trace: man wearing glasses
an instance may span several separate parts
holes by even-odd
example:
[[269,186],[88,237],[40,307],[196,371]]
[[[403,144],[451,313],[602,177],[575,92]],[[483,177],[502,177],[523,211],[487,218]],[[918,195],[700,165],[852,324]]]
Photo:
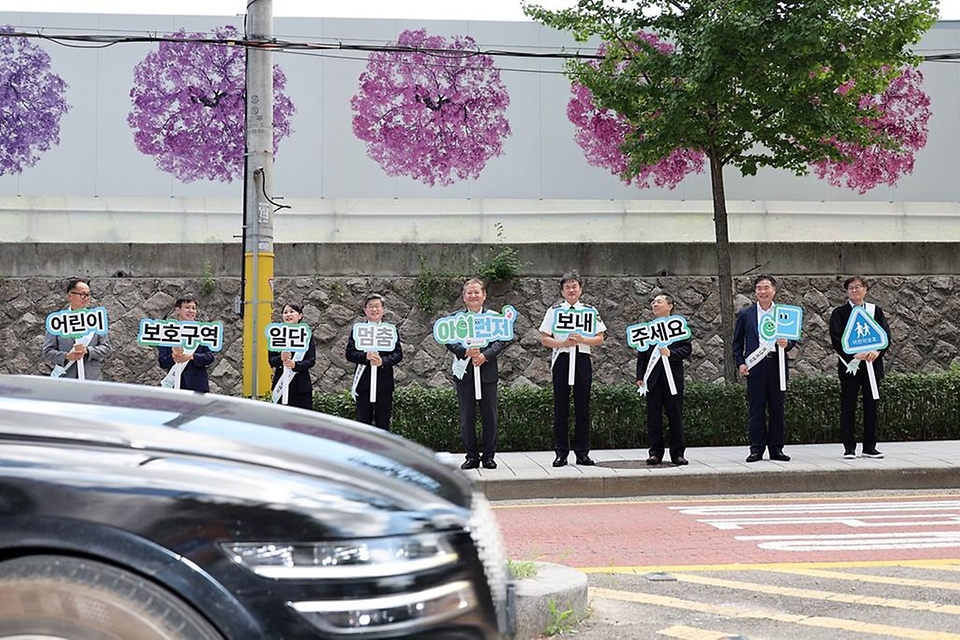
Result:
[[[110,356],[113,350],[107,336],[94,333],[79,340],[55,335],[48,332],[45,337],[42,354],[44,360],[64,369],[62,377],[78,379],[78,367],[73,365],[81,358],[84,364],[85,380],[102,380],[101,361]],[[74,311],[87,308],[90,304],[91,292],[89,284],[84,278],[74,278],[69,281],[66,290],[69,310]]]
[[862,307],[867,314],[874,319],[889,337],[890,330],[881,307],[865,301],[868,289],[867,281],[859,275],[846,279],[843,285],[849,300],[833,311],[830,319],[829,330],[832,344],[838,355],[838,375],[840,380],[841,394],[840,426],[845,458],[856,459],[856,441],[854,433],[857,396],[861,395],[863,403],[863,441],[862,456],[868,458],[883,458],[883,454],[877,450],[878,400],[874,399],[866,368],[861,361],[872,363],[877,385],[884,376],[883,355],[884,349],[850,355],[842,347],[842,337],[855,307]]

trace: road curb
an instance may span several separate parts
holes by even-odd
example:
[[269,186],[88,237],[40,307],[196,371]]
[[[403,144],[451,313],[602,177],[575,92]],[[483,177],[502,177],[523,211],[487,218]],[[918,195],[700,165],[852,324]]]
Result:
[[586,616],[588,604],[588,582],[586,574],[571,568],[553,563],[535,562],[538,574],[534,577],[516,581],[516,640],[530,640],[541,637],[549,626],[556,622],[556,614],[552,613],[550,604],[552,601],[557,612],[572,612],[567,619],[572,625]]

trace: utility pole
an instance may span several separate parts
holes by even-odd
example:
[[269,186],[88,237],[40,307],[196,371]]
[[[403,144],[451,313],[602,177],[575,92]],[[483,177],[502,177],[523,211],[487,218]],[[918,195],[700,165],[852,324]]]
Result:
[[[246,87],[244,198],[243,364],[243,395],[250,397],[258,397],[270,391],[271,374],[263,330],[271,321],[273,302],[274,254],[272,207],[267,198],[272,192],[273,146],[273,87],[272,56],[269,47],[246,47]],[[247,0],[245,39],[268,42],[273,39],[273,21],[272,0]]]

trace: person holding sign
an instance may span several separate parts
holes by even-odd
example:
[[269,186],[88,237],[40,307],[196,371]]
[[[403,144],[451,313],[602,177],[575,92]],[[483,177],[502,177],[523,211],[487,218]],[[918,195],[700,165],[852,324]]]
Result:
[[560,280],[560,291],[564,299],[547,310],[540,326],[541,344],[552,349],[551,363],[554,403],[554,431],[556,459],[552,462],[554,467],[566,466],[570,447],[569,438],[569,403],[571,387],[573,391],[575,410],[575,425],[573,445],[577,465],[591,466],[596,463],[589,457],[590,443],[590,397],[592,382],[591,348],[603,344],[606,328],[595,308],[580,302],[582,291],[582,281],[578,272],[563,274]]
[[[467,458],[461,465],[461,469],[474,469],[482,465],[486,469],[497,469],[496,457],[498,427],[497,423],[498,375],[497,356],[510,342],[502,340],[492,340],[482,347],[476,346],[468,347],[461,343],[446,342],[445,347],[454,354],[453,373],[459,406],[461,439]],[[482,308],[486,298],[485,283],[478,278],[471,278],[464,283],[462,294],[466,309],[459,313],[481,314],[488,313]],[[476,428],[476,407],[479,403],[482,425],[482,449],[478,448]]]
[[[314,366],[316,361],[315,342],[306,324],[302,326],[307,330],[303,331],[309,338],[306,349],[297,351],[289,350],[277,351],[269,350],[268,357],[269,364],[274,368],[272,384],[275,391],[277,391],[279,382],[284,376],[285,370],[294,373],[286,376],[285,384],[281,385],[278,402],[286,405],[306,409],[313,409],[313,388],[309,370]],[[288,303],[283,306],[281,316],[284,326],[294,329],[302,322],[303,316],[302,305]]]
[[777,323],[773,301],[777,285],[776,279],[768,275],[759,275],[754,282],[756,303],[738,311],[732,345],[734,361],[738,366],[740,374],[746,378],[749,409],[749,426],[750,454],[745,460],[750,463],[761,460],[765,449],[769,450],[771,460],[786,462],[791,458],[782,451],[785,440],[784,414],[785,390],[781,388],[779,348],[788,351],[794,347],[795,341],[777,337]]
[[[840,427],[845,459],[856,458],[856,442],[854,433],[857,396],[861,394],[863,405],[863,457],[882,458],[883,454],[876,449],[877,436],[879,391],[878,386],[884,375],[883,354],[889,346],[889,328],[882,309],[874,304],[865,302],[868,289],[867,281],[859,275],[846,279],[843,285],[849,300],[832,312],[829,324],[829,331],[832,345],[838,356],[838,373],[841,391]],[[858,336],[862,345],[844,344],[845,336],[849,344],[857,342]]]
[[[645,350],[638,350],[636,371],[638,391],[645,393],[647,400],[647,421],[649,456],[645,462],[649,465],[660,465],[665,449],[662,425],[662,413],[666,411],[670,434],[670,459],[675,466],[687,465],[683,425],[683,399],[684,385],[683,360],[689,357],[692,351],[689,329],[681,316],[673,316],[674,300],[669,294],[662,293],[653,299],[651,305],[655,317],[664,328],[663,333],[670,334],[665,318],[677,318],[685,331],[666,336],[665,340],[657,339],[644,346]],[[628,342],[630,332],[628,327]]]
[[347,360],[358,365],[352,387],[352,392],[357,404],[357,421],[376,426],[388,431],[391,417],[394,386],[394,367],[401,362],[403,355],[398,332],[394,325],[382,322],[385,309],[383,296],[371,293],[364,299],[363,310],[368,322],[356,323],[347,344],[345,353]]
[[[198,344],[194,349],[179,347],[158,346],[158,363],[160,367],[176,376],[179,372],[180,389],[209,393],[209,382],[207,368],[214,362],[214,352],[204,344]],[[195,322],[198,312],[198,302],[192,294],[185,294],[176,300],[173,316],[179,321],[188,322]]]
[[[102,328],[93,328],[82,322],[78,323],[84,327],[77,331],[70,328],[81,312],[89,307],[91,292],[88,280],[81,278],[74,278],[69,281],[66,288],[68,305],[67,310],[48,315],[47,329],[42,350],[42,358],[55,366],[52,376],[78,379],[95,380],[102,380],[101,362],[111,355],[113,350],[108,340],[106,328],[106,310],[101,307],[92,311],[99,311],[102,318]],[[61,329],[52,332],[50,325],[55,316]]]

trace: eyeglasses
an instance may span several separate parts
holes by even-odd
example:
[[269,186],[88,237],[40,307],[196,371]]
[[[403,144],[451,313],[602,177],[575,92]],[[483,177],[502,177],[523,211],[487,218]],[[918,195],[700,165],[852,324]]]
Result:
[[848,292],[849,291],[865,289],[866,288],[862,285],[858,284],[853,284],[847,287]]
[[88,299],[92,296],[90,292],[85,292],[69,291],[68,293],[71,295],[75,295],[81,298],[82,299]]

